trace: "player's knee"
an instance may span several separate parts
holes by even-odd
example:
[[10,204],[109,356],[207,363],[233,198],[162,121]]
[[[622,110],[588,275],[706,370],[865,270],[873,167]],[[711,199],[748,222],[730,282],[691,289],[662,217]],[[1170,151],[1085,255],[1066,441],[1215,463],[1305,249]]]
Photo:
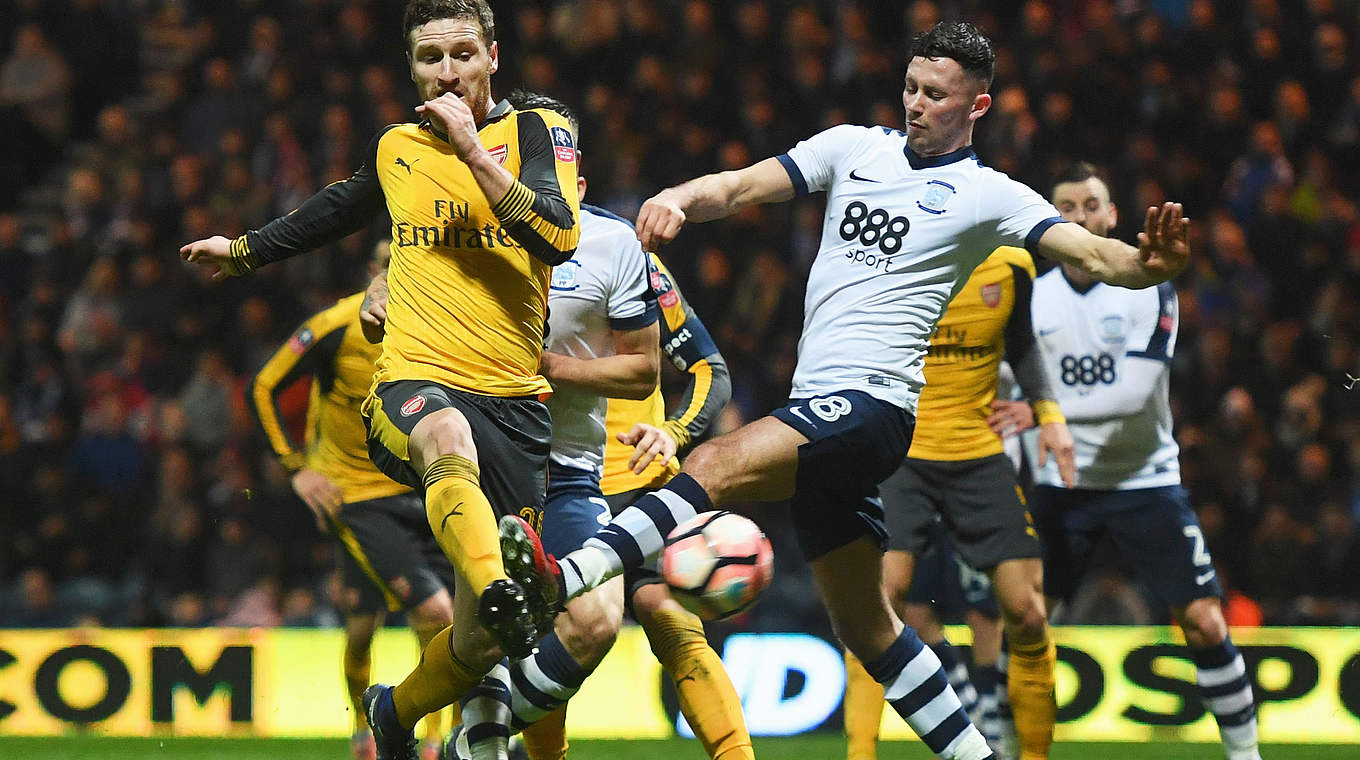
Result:
[[617,590],[606,586],[589,593],[569,603],[566,615],[559,617],[556,630],[564,646],[574,659],[583,664],[598,662],[613,645],[622,622],[623,606],[621,597],[616,593],[609,593]]
[[422,465],[427,466],[436,458],[443,455],[454,454],[476,461],[476,450],[471,427],[466,417],[458,409],[446,408],[428,416],[420,421],[412,431],[410,442],[411,447],[423,460]]
[[664,610],[684,610],[666,591],[666,587],[661,583],[650,583],[637,587],[633,592],[631,602],[633,611],[639,622],[645,625],[647,621],[654,619],[656,615]]
[[684,471],[699,481],[711,498],[715,501],[720,501],[718,494],[727,488],[727,477],[725,469],[732,459],[731,454],[725,451],[726,445],[720,438],[702,444],[694,449],[685,460]]
[[1026,640],[1036,639],[1042,636],[1047,625],[1047,615],[1043,597],[1039,592],[1028,592],[1012,594],[1000,600],[1001,610],[1008,628]]
[[452,623],[453,617],[452,601],[447,594],[442,592],[435,594],[409,610],[407,614],[411,627],[419,629],[432,629],[436,632]]
[[1228,632],[1226,621],[1223,616],[1220,603],[1216,598],[1203,598],[1191,602],[1179,616],[1181,625],[1188,644],[1194,649],[1203,649],[1219,645],[1227,638]]

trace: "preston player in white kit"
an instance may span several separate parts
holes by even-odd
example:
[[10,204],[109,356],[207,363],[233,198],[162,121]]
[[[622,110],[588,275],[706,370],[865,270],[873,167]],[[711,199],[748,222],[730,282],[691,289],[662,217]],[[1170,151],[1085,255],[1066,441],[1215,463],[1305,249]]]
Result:
[[893,614],[880,585],[884,530],[876,485],[899,466],[909,448],[917,397],[923,385],[922,365],[932,327],[974,266],[999,245],[1018,245],[1075,265],[1103,280],[1131,287],[1148,287],[1177,274],[1188,260],[1187,224],[1177,204],[1149,210],[1139,249],[1091,234],[1077,225],[1065,224],[1051,204],[1027,187],[981,165],[971,149],[973,123],[987,111],[994,55],[989,40],[969,23],[947,21],[914,39],[902,97],[908,124],[907,134],[880,127],[837,126],[818,134],[783,155],[737,171],[708,175],[662,192],[643,205],[636,229],[645,250],[673,239],[685,222],[719,219],[753,204],[786,201],[803,192],[827,192],[822,244],[809,275],[803,335],[789,403],[770,415],[695,448],[678,477],[625,510],[578,550],[557,561],[546,561],[535,537],[514,521],[501,521],[506,569],[551,607],[631,568],[655,561],[671,528],[697,513],[731,501],[791,500],[792,517],[837,635],[885,688],[885,697],[938,757],[977,760],[994,757],[980,733],[970,723],[934,654]]
[[[1077,469],[1076,488],[1065,488],[1054,465],[1038,469],[1030,509],[1045,549],[1044,582],[1049,599],[1069,600],[1080,584],[1095,546],[1106,535],[1148,586],[1166,604],[1184,633],[1205,705],[1217,720],[1228,760],[1259,760],[1255,706],[1243,658],[1231,641],[1220,603],[1221,590],[1199,524],[1181,483],[1169,398],[1170,364],[1179,330],[1176,290],[1168,283],[1138,291],[1106,286],[1066,262],[1035,280],[1031,317],[1050,382],[1074,438]],[[1055,184],[1053,202],[1066,218],[1103,237],[1116,223],[1116,211],[1107,186],[1093,166],[1083,162],[1062,173]]]

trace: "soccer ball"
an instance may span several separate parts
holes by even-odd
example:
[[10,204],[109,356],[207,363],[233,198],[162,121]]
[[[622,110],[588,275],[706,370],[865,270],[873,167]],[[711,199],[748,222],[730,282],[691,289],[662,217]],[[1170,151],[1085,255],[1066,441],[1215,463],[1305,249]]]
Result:
[[773,553],[770,543],[758,526],[745,517],[726,511],[703,512],[675,528],[667,538],[661,557],[661,573],[676,600],[687,609],[704,619],[712,620],[730,617],[750,608],[771,581]]

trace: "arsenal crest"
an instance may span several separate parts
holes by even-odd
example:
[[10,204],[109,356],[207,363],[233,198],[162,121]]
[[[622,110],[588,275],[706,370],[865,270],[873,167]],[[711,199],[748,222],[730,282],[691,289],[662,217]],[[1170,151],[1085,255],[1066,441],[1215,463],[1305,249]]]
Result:
[[489,149],[489,153],[497,160],[499,164],[504,165],[508,155],[508,144],[502,144]]
[[408,417],[420,411],[425,406],[425,397],[422,395],[415,395],[402,404],[400,408],[401,415]]
[[994,308],[998,306],[1001,300],[1002,290],[1000,282],[982,285],[980,289],[980,296],[983,303],[990,308]]

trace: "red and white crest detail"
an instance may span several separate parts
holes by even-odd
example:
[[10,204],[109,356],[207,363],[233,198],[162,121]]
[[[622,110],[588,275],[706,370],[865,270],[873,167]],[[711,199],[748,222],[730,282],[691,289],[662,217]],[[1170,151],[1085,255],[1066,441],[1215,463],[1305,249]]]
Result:
[[412,397],[400,406],[400,411],[403,416],[409,416],[418,412],[423,409],[426,401],[424,396],[419,394]]
[[489,149],[489,153],[497,160],[499,164],[504,165],[508,156],[508,144],[502,144]]
[[980,291],[981,300],[988,308],[994,308],[1000,304],[1002,292],[1001,283],[990,283],[981,286]]

